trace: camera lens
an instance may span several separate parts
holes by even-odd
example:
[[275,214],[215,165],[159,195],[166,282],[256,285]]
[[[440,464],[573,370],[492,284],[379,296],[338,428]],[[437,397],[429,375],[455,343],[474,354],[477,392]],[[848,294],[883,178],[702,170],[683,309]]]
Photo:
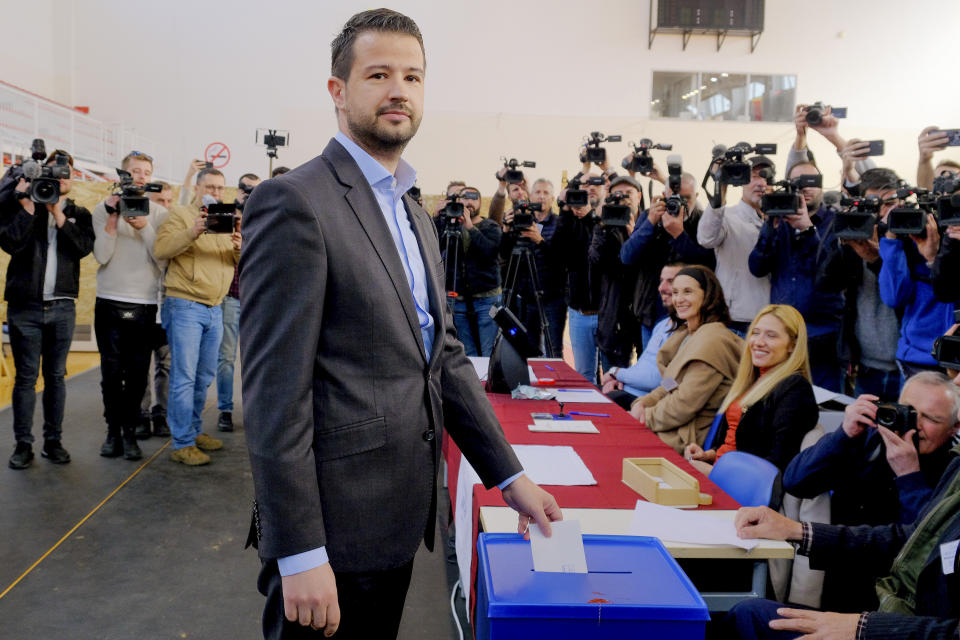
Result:
[[33,182],[32,196],[35,202],[42,203],[51,203],[56,202],[59,198],[59,183],[55,181],[39,179]]
[[808,109],[805,115],[805,119],[808,124],[815,126],[821,124],[822,120],[822,111],[818,108],[814,107]]
[[897,412],[893,409],[889,407],[881,407],[883,406],[877,408],[876,417],[876,424],[889,428],[895,424],[897,416]]

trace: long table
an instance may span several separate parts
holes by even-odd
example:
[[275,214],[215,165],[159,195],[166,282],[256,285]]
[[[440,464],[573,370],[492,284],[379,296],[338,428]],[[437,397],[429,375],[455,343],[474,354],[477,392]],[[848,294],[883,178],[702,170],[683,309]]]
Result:
[[[645,428],[616,404],[566,403],[563,411],[581,411],[610,414],[610,418],[590,417],[600,434],[530,432],[527,426],[532,423],[531,412],[557,412],[558,404],[552,400],[543,401],[514,399],[505,394],[488,394],[488,398],[511,445],[572,445],[598,482],[594,486],[545,486],[555,496],[562,509],[619,510],[632,510],[640,496],[621,481],[623,457],[664,457],[699,479],[700,491],[712,495],[713,503],[699,509],[731,512],[739,507],[738,503],[661,440],[656,434]],[[476,570],[476,542],[480,526],[480,509],[506,507],[499,490],[487,490],[479,483],[467,488],[458,486],[461,453],[451,439],[445,438],[444,451],[447,468],[447,482],[451,504],[470,511],[470,532],[457,530],[458,554],[466,553],[465,541],[469,540],[470,562],[461,562],[461,580],[469,597],[469,610],[473,611],[475,600]],[[553,378],[556,386],[586,388],[592,386],[562,360],[538,360],[530,363],[537,378]],[[773,543],[774,548],[766,553],[755,550],[749,558],[770,557],[793,557],[793,547],[784,543]],[[726,553],[718,552],[708,557],[731,557]]]

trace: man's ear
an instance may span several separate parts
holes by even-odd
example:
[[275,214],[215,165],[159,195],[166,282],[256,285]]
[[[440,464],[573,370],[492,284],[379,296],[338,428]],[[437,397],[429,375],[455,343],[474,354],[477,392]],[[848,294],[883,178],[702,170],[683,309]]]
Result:
[[328,80],[328,91],[337,109],[342,109],[345,102],[345,83],[342,79],[332,75]]

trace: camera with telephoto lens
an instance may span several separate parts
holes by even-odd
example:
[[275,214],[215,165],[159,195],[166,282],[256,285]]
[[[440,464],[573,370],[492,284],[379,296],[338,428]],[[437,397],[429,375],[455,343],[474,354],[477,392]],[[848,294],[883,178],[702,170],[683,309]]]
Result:
[[673,154],[667,157],[668,177],[667,184],[672,194],[664,199],[666,214],[674,217],[680,215],[681,211],[688,205],[680,194],[682,182],[682,157],[677,154]]
[[[773,143],[758,143],[752,146],[744,142],[740,142],[733,147],[726,149],[722,155],[715,156],[714,161],[720,159],[721,163],[718,172],[718,181],[722,184],[732,186],[744,186],[750,183],[752,174],[752,166],[749,162],[744,160],[744,156],[751,153],[762,155],[775,155],[777,151],[777,145]],[[766,172],[765,177],[769,180],[773,178],[769,169],[765,167],[761,170]],[[714,149],[720,149],[719,145]]]
[[928,218],[937,206],[936,198],[928,190],[917,187],[901,186],[897,191],[897,199],[905,199],[915,195],[917,203],[907,203],[902,206],[892,209],[888,215],[886,222],[887,230],[897,236],[915,236],[926,239],[927,235],[926,227]]
[[803,196],[801,192],[803,188],[822,188],[822,175],[802,175],[790,180],[783,180],[773,184],[780,189],[773,192],[763,195],[761,199],[761,209],[766,216],[774,217],[796,215],[803,205]]
[[521,200],[515,203],[513,219],[512,218],[511,227],[514,232],[519,232],[533,227],[536,221],[533,212],[538,212],[542,210],[542,203],[531,203],[525,200]]
[[499,182],[501,179],[509,184],[521,184],[524,180],[524,173],[517,167],[522,167],[535,168],[537,164],[533,161],[519,161],[514,158],[507,159],[503,157],[504,162],[503,166],[507,169],[504,173],[502,177],[498,175],[499,171],[495,176]]
[[809,125],[816,126],[821,124],[827,109],[830,109],[830,114],[837,118],[846,118],[847,111],[847,107],[833,107],[825,105],[819,100],[806,108],[804,116],[805,120]]
[[60,198],[60,179],[70,179],[72,169],[67,156],[60,154],[55,155],[53,165],[47,167],[44,163],[47,154],[44,139],[33,139],[31,146],[31,158],[11,168],[10,179],[17,181],[22,178],[29,183],[25,194],[34,202],[38,204],[52,204],[58,202]]
[[960,179],[947,170],[934,179],[932,192],[936,197],[937,210],[939,221],[942,226],[949,226],[960,225]]
[[875,401],[877,408],[875,422],[878,426],[882,426],[892,431],[900,436],[917,427],[917,413],[915,409],[909,405],[894,403],[887,403]]
[[606,197],[605,202],[601,209],[601,221],[605,226],[612,227],[625,227],[630,223],[631,211],[630,206],[622,202],[627,199],[627,194],[620,192],[615,192]]
[[646,175],[652,173],[654,164],[652,156],[650,154],[650,150],[672,150],[672,144],[663,144],[659,143],[655,144],[650,139],[644,138],[635,143],[630,143],[633,149],[632,155],[622,161],[621,166],[629,171]]
[[835,215],[834,231],[839,240],[867,240],[872,238],[879,219],[881,200],[876,196],[867,196],[860,198],[851,198],[843,197],[840,201],[841,210]]
[[599,145],[604,142],[618,142],[622,139],[621,135],[611,135],[607,136],[602,133],[594,131],[587,136],[584,143],[585,148],[580,160],[584,162],[599,164],[606,162],[606,149]]
[[119,195],[117,210],[123,217],[139,217],[149,215],[149,199],[145,196],[145,192],[158,193],[164,188],[158,183],[147,183],[139,187],[133,183],[133,178],[130,172],[118,168],[116,171],[119,178],[119,185],[112,195]]

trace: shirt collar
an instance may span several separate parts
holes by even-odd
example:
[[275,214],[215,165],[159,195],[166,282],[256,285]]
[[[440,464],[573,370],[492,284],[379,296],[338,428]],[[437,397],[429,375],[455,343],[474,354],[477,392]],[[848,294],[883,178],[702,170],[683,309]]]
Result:
[[335,138],[346,150],[358,165],[365,179],[372,188],[394,188],[393,181],[396,180],[395,190],[398,196],[405,194],[414,184],[416,180],[416,172],[411,165],[401,158],[395,174],[391,174],[385,167],[341,131],[337,131]]

